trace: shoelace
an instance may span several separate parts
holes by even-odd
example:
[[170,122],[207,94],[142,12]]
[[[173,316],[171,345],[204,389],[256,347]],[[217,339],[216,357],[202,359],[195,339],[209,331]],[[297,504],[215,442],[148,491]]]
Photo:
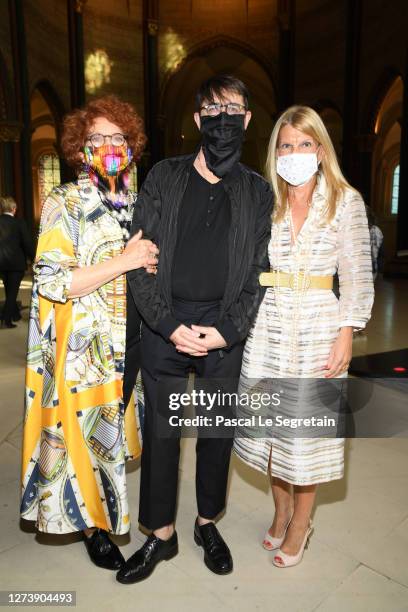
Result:
[[209,529],[205,537],[202,538],[206,540],[207,544],[211,551],[218,547],[218,546],[222,545],[223,542],[221,537],[219,533],[214,529]]
[[148,560],[151,556],[154,551],[155,545],[158,540],[157,536],[153,536],[153,535],[148,537],[143,546],[143,549],[144,557]]

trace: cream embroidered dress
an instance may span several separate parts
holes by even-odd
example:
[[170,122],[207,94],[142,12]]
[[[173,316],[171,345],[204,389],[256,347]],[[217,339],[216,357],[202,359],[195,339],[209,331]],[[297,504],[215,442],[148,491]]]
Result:
[[[373,300],[373,287],[369,233],[364,204],[358,193],[348,188],[338,205],[335,216],[330,223],[324,222],[323,213],[326,203],[326,185],[324,177],[319,175],[308,216],[292,247],[289,211],[281,223],[273,223],[269,248],[270,268],[288,273],[306,272],[317,276],[338,274],[340,294],[339,300],[331,290],[310,288],[302,291],[281,287],[268,287],[245,346],[239,392],[249,394],[255,380],[268,379],[323,378],[325,365],[332,346],[342,326],[351,326],[356,329],[364,328],[370,316]],[[235,453],[249,465],[266,473],[271,453],[271,474],[293,484],[306,485],[342,478],[344,468],[344,438],[284,437],[261,438],[249,435],[241,438],[238,431],[233,445]]]
[[[55,188],[44,204],[34,271],[34,280],[30,314],[26,382],[26,406],[23,447],[21,515],[24,519],[35,520],[40,531],[61,534],[95,526],[117,534],[126,533],[130,527],[126,487],[125,458],[137,457],[141,453],[139,417],[143,407],[140,381],[136,401],[131,400],[125,415],[122,399],[126,319],[126,282],[124,274],[84,297],[68,299],[67,295],[72,279],[72,269],[104,262],[122,253],[124,244],[120,225],[103,204],[97,189],[87,177]],[[132,214],[135,194],[128,193],[128,215]]]

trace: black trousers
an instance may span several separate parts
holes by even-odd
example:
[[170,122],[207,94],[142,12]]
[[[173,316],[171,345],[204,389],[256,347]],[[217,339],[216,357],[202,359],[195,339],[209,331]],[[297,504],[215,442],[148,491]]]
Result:
[[138,372],[140,368],[140,335],[141,319],[133,299],[127,286],[127,310],[126,333],[126,344],[125,361],[123,381],[123,398],[125,409],[127,408],[136,382]]
[[[177,352],[175,346],[143,324],[141,338],[141,366],[145,397],[145,414],[143,434],[139,512],[139,522],[149,529],[156,529],[174,522],[176,511],[180,446],[180,429],[176,428],[174,435],[164,437],[157,429],[157,415],[167,413],[169,392],[185,392],[188,376],[192,369],[195,373],[196,387],[200,385],[200,379],[226,379],[230,381],[223,390],[232,393],[236,392],[241,366],[244,341],[227,351],[211,350],[206,357],[196,357]],[[233,438],[199,437],[196,444],[196,496],[199,516],[212,520],[224,509],[231,451]],[[192,323],[210,326],[216,319],[220,303],[188,302],[174,300],[174,308],[177,319],[188,326]],[[161,381],[165,381],[166,393],[161,393]]]
[[18,313],[17,298],[21,282],[24,276],[24,271],[3,271],[0,273],[5,289],[5,302],[1,318],[7,323],[11,323],[13,318],[15,318]]

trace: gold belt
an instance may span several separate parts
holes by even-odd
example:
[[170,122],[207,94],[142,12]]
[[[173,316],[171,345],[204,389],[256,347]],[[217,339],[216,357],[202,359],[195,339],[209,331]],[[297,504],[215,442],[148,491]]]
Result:
[[259,277],[259,281],[261,286],[273,287],[277,286],[279,287],[303,290],[306,289],[324,289],[331,290],[333,287],[333,276],[329,275],[320,276],[301,273],[295,274],[276,271],[262,272]]

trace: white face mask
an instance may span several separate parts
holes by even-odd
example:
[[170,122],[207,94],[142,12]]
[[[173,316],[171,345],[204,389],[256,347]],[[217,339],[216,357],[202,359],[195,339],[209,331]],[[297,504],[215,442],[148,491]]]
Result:
[[277,172],[285,181],[294,186],[298,186],[307,183],[318,170],[318,162],[316,153],[293,153],[287,155],[279,156],[277,159]]

